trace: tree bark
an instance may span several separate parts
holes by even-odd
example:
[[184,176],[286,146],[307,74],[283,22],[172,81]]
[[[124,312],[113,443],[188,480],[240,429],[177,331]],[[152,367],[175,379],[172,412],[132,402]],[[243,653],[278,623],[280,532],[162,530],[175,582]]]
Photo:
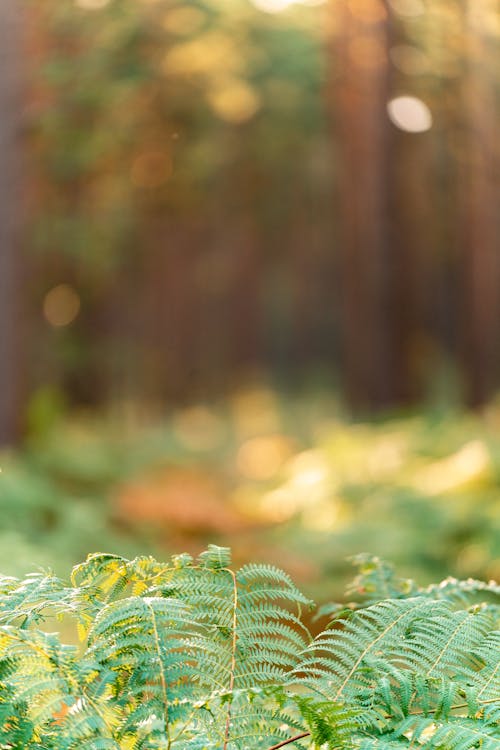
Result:
[[[333,11],[342,21],[337,49],[334,53],[340,70],[330,85],[336,93],[333,113],[335,137],[338,144],[339,178],[338,182],[341,226],[339,242],[340,310],[342,347],[341,366],[346,394],[351,406],[357,410],[372,410],[391,405],[394,401],[395,383],[388,291],[390,283],[389,252],[391,243],[389,217],[389,131],[386,112],[386,106],[389,90],[389,72],[387,63],[388,17],[383,3],[379,0],[358,5],[344,1],[333,4]],[[365,17],[352,11],[358,7],[367,11]]]
[[22,334],[20,330],[20,279],[21,249],[19,241],[21,205],[20,182],[20,118],[21,108],[20,85],[21,5],[18,0],[3,0],[0,25],[0,445],[11,443],[19,434],[21,425],[20,408],[22,374],[20,365],[21,357]]
[[474,25],[475,0],[470,0],[465,21],[467,25],[465,31],[468,46],[467,69],[463,77],[462,104],[466,122],[460,153],[461,174],[459,207],[462,220],[461,296],[462,302],[460,334],[467,403],[472,406],[484,404],[495,392],[499,385],[500,373],[500,248],[499,236],[498,185],[500,175],[500,153],[498,147],[498,107],[496,103],[494,77],[496,53],[496,40],[488,38],[483,28]]

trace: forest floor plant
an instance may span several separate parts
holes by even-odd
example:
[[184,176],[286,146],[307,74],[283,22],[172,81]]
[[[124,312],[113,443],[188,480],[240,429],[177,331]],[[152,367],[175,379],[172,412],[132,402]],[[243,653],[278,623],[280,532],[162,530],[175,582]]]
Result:
[[[359,570],[349,595],[359,599],[345,607],[331,605],[318,611],[316,619],[328,618],[327,627],[314,638],[306,626],[311,603],[284,572],[266,564],[248,564],[234,571],[228,549],[212,545],[196,559],[182,553],[164,564],[146,556],[131,561],[115,555],[95,554],[73,569],[70,583],[48,573],[36,573],[23,579],[0,577],[0,749],[5,750],[221,750],[277,750],[281,747],[371,750],[473,750],[500,750],[500,587],[494,583],[450,580],[424,588],[395,576],[391,568],[377,558],[362,555],[355,560]],[[54,617],[74,622],[81,645],[64,644],[53,630]]]

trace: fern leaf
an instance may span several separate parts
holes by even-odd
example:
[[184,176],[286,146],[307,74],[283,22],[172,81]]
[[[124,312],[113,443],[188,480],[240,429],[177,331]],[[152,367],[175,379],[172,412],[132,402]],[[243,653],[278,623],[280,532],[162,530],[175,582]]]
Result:
[[366,659],[372,655],[387,653],[398,654],[405,650],[400,647],[411,624],[423,617],[430,617],[437,610],[446,611],[449,607],[444,603],[439,603],[418,597],[413,599],[384,601],[354,613],[344,624],[343,630],[326,631],[319,635],[304,653],[304,660],[295,671],[298,681],[304,683],[327,697],[337,701],[346,696],[355,695],[370,685],[369,677],[365,678]]
[[[302,610],[311,604],[285,573],[271,566],[253,564],[232,570],[229,549],[212,546],[195,561],[188,555],[177,555],[165,564],[144,556],[131,561],[115,555],[95,554],[74,569],[70,586],[47,572],[20,579],[0,578],[0,749],[18,750],[277,750],[286,746],[332,750],[499,750],[500,696],[499,638],[497,593],[493,584],[453,582],[425,590],[397,578],[390,567],[375,558],[362,558],[359,583],[372,582],[372,591],[362,591],[362,607],[340,613],[332,626],[313,640],[302,620]],[[34,629],[52,614],[70,615],[84,640],[80,649],[62,644],[56,634]],[[393,595],[367,606],[366,599],[377,593]]]

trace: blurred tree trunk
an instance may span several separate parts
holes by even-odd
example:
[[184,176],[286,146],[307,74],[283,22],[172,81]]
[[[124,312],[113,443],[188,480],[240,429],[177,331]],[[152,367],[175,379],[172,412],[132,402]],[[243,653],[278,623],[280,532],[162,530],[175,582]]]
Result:
[[432,373],[426,372],[429,346],[435,345],[436,321],[432,314],[434,303],[434,270],[437,254],[432,198],[432,167],[429,150],[430,141],[426,134],[410,134],[399,131],[394,133],[393,182],[391,194],[391,213],[393,228],[389,265],[392,276],[390,299],[391,319],[388,324],[392,330],[395,370],[393,402],[403,405],[415,403],[422,397],[427,381]]
[[235,233],[235,246],[239,248],[239,255],[232,258],[232,277],[225,312],[231,310],[231,316],[229,332],[231,356],[230,372],[243,379],[256,368],[262,357],[261,350],[262,346],[261,335],[262,327],[261,312],[261,281],[263,273],[263,262],[258,233],[252,221],[243,216],[240,220]]
[[388,30],[388,13],[381,0],[368,0],[362,3],[343,0],[332,4],[332,12],[340,24],[334,52],[332,90],[335,136],[338,143],[339,177],[338,182],[341,228],[339,244],[340,314],[342,333],[342,367],[346,394],[352,408],[370,410],[392,405],[397,388],[388,294],[391,271],[389,262],[390,236],[389,211],[389,130],[385,106],[389,95],[389,68],[387,62]]
[[481,10],[474,0],[469,0],[465,21],[465,36],[467,43],[466,72],[462,79],[462,110],[465,114],[466,124],[459,154],[461,170],[459,208],[462,218],[461,292],[464,303],[462,307],[461,345],[466,386],[466,401],[473,406],[482,405],[499,387],[500,340],[500,252],[499,231],[500,227],[497,185],[500,175],[500,159],[498,135],[498,106],[496,102],[496,72],[497,40],[487,36],[487,27],[481,24]]
[[18,0],[3,0],[1,9],[0,32],[0,444],[10,443],[18,436],[20,427],[20,385],[22,378],[20,363],[20,351],[22,340],[19,305],[20,283],[20,249],[19,238],[20,202],[20,148],[19,144],[20,124],[20,69],[21,5]]
[[[437,138],[432,130],[419,133],[406,132],[391,124],[389,205],[391,228],[389,266],[392,277],[390,297],[391,318],[389,324],[392,330],[396,379],[394,400],[401,405],[418,403],[433,387],[432,380],[436,370],[435,354],[439,351],[439,322],[436,308],[439,297],[437,272],[440,262],[439,239],[439,211],[437,206],[440,189],[436,188],[437,166],[433,151],[433,138]],[[410,89],[412,94],[428,104],[430,98],[429,85],[424,76],[413,74],[411,78],[396,65],[388,61],[392,69],[391,80],[392,95]],[[414,49],[414,41],[410,28],[392,13],[389,17],[388,47]],[[429,12],[427,22],[421,31],[423,37],[435,38],[436,30]]]
[[403,25],[397,23],[388,3],[382,0],[343,0],[332,4],[332,11],[338,24],[330,87],[338,164],[338,201],[340,209],[339,254],[340,297],[339,301],[342,348],[341,359],[345,392],[353,409],[371,411],[415,403],[422,394],[426,377],[425,364],[433,323],[428,312],[433,306],[433,250],[436,242],[430,176],[432,165],[429,136],[404,132],[389,123],[387,104],[398,87],[397,74],[390,63],[388,52],[393,44],[405,42]]

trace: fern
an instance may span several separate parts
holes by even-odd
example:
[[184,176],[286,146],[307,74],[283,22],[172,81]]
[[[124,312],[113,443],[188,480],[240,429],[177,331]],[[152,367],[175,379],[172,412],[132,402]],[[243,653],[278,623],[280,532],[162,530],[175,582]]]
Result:
[[498,606],[500,594],[500,585],[494,581],[484,582],[470,578],[466,580],[458,580],[452,577],[447,578],[438,584],[432,584],[426,587],[419,587],[414,580],[398,577],[390,564],[376,556],[367,554],[361,554],[351,558],[351,562],[358,569],[358,573],[347,589],[347,594],[351,594],[368,603],[387,598],[406,598],[410,596],[426,596],[431,598],[452,600],[462,605],[466,605],[474,601],[489,602]]
[[[366,601],[338,612],[326,630],[313,639],[301,617],[311,604],[285,573],[269,565],[252,564],[233,570],[229,549],[211,546],[195,560],[184,553],[164,563],[145,557],[130,561],[115,555],[95,554],[73,570],[69,584],[46,572],[20,579],[0,578],[0,749],[5,750],[171,750],[275,750],[285,746],[339,749],[435,748],[439,750],[500,750],[500,670],[499,593],[497,585],[454,581],[423,589],[412,582],[397,578],[388,564],[367,556],[356,559],[361,568],[353,586]],[[73,623],[81,645],[65,645],[53,630],[54,617]]]

